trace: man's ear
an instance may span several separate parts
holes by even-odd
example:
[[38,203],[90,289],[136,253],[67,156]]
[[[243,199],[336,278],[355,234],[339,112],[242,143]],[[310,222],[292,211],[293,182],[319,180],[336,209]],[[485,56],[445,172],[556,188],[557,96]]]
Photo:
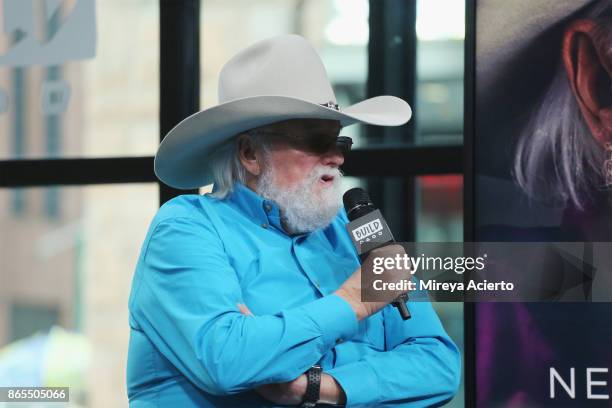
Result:
[[584,118],[596,140],[602,144],[612,141],[612,90],[611,86],[612,66],[612,59],[606,52],[606,48],[612,46],[612,44],[604,44],[604,40],[598,40],[595,34],[596,26],[595,21],[582,19],[572,22],[566,29],[564,35],[562,53],[564,65],[573,91]]
[[259,176],[262,170],[260,161],[259,156],[254,148],[253,143],[249,135],[245,133],[238,135],[238,148],[239,158],[241,162],[244,167],[251,175],[255,176]]

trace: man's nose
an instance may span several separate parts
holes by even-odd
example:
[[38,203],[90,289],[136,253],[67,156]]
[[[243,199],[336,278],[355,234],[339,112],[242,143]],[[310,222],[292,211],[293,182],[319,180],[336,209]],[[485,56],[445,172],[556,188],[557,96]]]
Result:
[[334,147],[328,150],[322,157],[322,164],[327,166],[339,168],[344,162],[344,156],[340,149],[336,145]]

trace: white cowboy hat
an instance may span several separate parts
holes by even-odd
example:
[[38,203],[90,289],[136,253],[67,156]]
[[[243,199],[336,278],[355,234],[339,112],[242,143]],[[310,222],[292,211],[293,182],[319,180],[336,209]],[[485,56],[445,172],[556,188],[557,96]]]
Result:
[[344,126],[359,123],[386,126],[400,126],[411,118],[411,108],[404,100],[393,96],[378,96],[344,108],[339,108],[321,59],[311,45],[302,37],[295,35],[284,35],[261,41],[240,52],[227,62],[221,70],[219,81],[219,104],[189,116],[178,124],[165,136],[155,156],[154,167],[156,175],[166,184],[179,189],[193,189],[212,183],[211,171],[208,167],[211,155],[219,144],[244,131],[271,123],[298,118],[308,118],[338,120]]

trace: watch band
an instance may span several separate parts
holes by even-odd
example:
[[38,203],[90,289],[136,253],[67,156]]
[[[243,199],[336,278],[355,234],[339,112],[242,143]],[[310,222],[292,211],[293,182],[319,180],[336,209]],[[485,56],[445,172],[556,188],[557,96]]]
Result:
[[301,406],[304,408],[312,408],[316,406],[320,396],[321,376],[322,370],[319,365],[314,365],[306,372],[307,380],[307,386],[305,395]]

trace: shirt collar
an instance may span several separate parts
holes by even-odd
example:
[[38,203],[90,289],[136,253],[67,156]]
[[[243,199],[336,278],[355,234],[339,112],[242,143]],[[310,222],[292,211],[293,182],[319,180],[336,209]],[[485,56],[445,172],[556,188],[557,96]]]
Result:
[[277,229],[285,234],[287,234],[281,223],[280,212],[278,205],[273,201],[264,199],[263,197],[240,182],[235,182],[233,190],[228,199],[240,210],[255,221],[261,228],[268,228],[272,227]]

